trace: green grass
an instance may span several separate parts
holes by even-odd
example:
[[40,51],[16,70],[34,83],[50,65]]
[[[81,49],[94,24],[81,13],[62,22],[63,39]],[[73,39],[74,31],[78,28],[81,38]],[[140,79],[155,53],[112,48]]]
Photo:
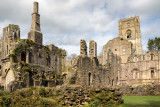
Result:
[[124,99],[124,104],[120,105],[119,107],[160,107],[160,96],[123,96],[122,99]]

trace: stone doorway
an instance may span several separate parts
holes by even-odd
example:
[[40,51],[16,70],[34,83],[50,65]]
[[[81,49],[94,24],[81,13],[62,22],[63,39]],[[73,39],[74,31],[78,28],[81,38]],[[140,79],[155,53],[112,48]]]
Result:
[[91,83],[91,73],[89,73],[88,75],[89,77],[88,84],[90,87]]

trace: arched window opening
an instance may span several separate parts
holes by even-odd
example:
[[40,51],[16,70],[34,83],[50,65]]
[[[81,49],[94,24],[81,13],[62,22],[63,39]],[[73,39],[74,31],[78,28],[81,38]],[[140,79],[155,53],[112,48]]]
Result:
[[130,23],[128,21],[127,26],[130,26]]
[[21,54],[21,61],[27,62],[26,61],[26,54],[27,53],[23,52]]
[[88,84],[90,87],[91,83],[91,73],[89,73],[89,79]]
[[7,55],[8,53],[8,44],[7,46]]
[[29,52],[29,63],[32,63],[32,54],[33,53]]
[[151,78],[154,78],[154,69],[151,69]]
[[112,85],[113,87],[114,83],[114,80],[113,78],[111,86]]
[[136,80],[138,76],[138,72],[136,72],[135,78]]
[[131,38],[132,37],[131,34],[131,30],[127,30],[127,38]]
[[151,54],[151,60],[153,60],[153,54]]

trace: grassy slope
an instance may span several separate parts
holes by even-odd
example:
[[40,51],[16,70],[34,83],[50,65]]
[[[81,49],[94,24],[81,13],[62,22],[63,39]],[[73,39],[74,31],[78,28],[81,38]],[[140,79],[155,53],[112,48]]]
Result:
[[122,97],[124,100],[124,104],[119,107],[160,107],[160,96],[124,96]]

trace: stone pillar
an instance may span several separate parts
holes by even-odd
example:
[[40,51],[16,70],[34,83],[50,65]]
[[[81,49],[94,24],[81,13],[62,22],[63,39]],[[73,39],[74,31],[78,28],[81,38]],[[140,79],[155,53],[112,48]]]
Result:
[[87,56],[87,48],[86,41],[84,40],[80,40],[80,55],[85,56]]
[[34,2],[33,5],[34,3],[33,10],[34,10],[33,13],[38,13],[38,2]]
[[97,43],[95,41],[91,40],[90,39],[89,48],[89,55],[91,58],[96,57],[97,57]]

